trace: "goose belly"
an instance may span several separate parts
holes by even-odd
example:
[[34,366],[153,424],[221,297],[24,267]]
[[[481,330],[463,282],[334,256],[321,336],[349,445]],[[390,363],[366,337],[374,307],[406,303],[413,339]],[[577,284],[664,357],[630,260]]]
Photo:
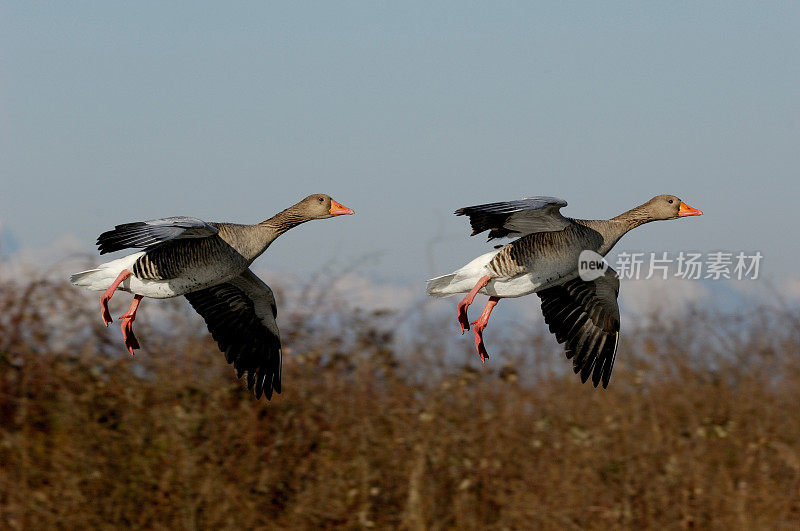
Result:
[[564,252],[548,256],[538,256],[528,271],[518,275],[507,277],[500,276],[492,279],[482,291],[487,295],[502,297],[518,297],[530,294],[563,282],[577,276],[578,252]]
[[124,270],[133,273],[120,283],[117,289],[152,298],[170,298],[229,281],[246,270],[249,264],[243,260],[239,261],[231,260],[208,263],[185,268],[173,278],[143,278],[137,275],[135,266],[139,260],[145,256],[146,252],[138,252],[115,260],[98,265],[97,268],[70,275],[70,283],[96,291],[106,291]]
[[512,277],[500,277],[492,279],[480,292],[486,295],[507,298],[521,297],[561,283],[574,278],[578,273],[576,269],[571,272],[566,272],[557,274],[545,275],[533,272]]
[[161,280],[141,279],[132,275],[121,284],[120,288],[126,291],[152,298],[168,298],[178,296],[203,289],[226,282],[239,275],[242,271],[226,270],[218,270],[211,268],[198,268],[194,270],[186,271],[181,277]]

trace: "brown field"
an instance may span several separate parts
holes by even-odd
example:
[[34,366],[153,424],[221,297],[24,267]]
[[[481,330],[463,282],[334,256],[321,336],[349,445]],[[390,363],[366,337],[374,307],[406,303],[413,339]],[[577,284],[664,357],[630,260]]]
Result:
[[[796,528],[800,522],[800,317],[788,309],[760,308],[739,316],[689,310],[679,320],[654,317],[641,326],[626,325],[609,390],[595,389],[566,372],[560,349],[539,323],[513,330],[499,326],[486,332],[492,359],[481,369],[468,338],[451,345],[456,323],[431,316],[367,313],[327,303],[324,321],[298,310],[279,312],[285,350],[283,393],[269,402],[255,400],[241,385],[197,318],[181,300],[144,303],[135,327],[144,348],[132,359],[124,352],[118,328],[109,333],[101,326],[95,296],[60,283],[34,282],[24,285],[5,281],[0,288],[0,526],[7,529],[64,528],[366,528],[441,529],[726,528]],[[397,321],[419,326],[415,339],[396,339],[390,330]],[[121,295],[116,312],[131,299]]]

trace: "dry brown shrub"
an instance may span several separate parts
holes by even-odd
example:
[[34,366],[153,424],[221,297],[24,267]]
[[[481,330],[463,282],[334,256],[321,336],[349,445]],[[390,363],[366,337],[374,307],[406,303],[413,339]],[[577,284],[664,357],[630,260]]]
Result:
[[123,527],[146,528],[298,528],[512,529],[717,527],[738,529],[796,527],[800,518],[800,325],[791,310],[758,309],[755,314],[735,316],[696,311],[678,319],[653,319],[647,327],[627,329],[609,390],[582,385],[567,371],[558,346],[540,326],[492,337],[492,359],[480,368],[465,344],[462,364],[454,363],[446,340],[455,325],[421,315],[414,338],[398,341],[392,333],[393,314],[326,307],[332,317],[324,322],[300,310],[280,317],[285,346],[284,392],[269,403],[255,400],[235,378],[198,320],[179,299],[137,319],[137,331],[145,348],[132,359],[123,350],[118,335],[101,328],[94,297],[59,283],[33,281],[27,284],[0,283],[0,526],[10,529]]

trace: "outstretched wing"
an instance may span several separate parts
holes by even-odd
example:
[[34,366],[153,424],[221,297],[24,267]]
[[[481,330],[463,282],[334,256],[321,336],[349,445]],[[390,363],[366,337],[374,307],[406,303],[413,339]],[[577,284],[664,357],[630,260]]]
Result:
[[215,235],[219,232],[217,228],[199,219],[191,217],[179,216],[118,225],[112,230],[102,233],[98,238],[96,243],[101,254],[112,252],[127,248],[144,248],[153,246],[170,240],[188,238],[203,238]]
[[249,269],[233,280],[184,295],[192,306],[204,319],[212,336],[225,356],[228,363],[232,363],[240,379],[247,372],[247,386],[259,399],[263,392],[270,400],[273,392],[281,393],[281,346],[278,328],[276,322],[277,309],[273,291]]
[[559,343],[566,343],[566,357],[573,360],[573,371],[581,377],[584,384],[591,374],[594,387],[602,381],[603,389],[608,386],[615,359],[619,339],[620,317],[617,299],[619,288],[619,280],[613,269],[609,268],[604,275],[591,282],[576,278],[563,284],[537,292],[541,300],[544,319]]
[[492,203],[461,208],[455,211],[455,215],[465,215],[469,217],[471,226],[473,230],[471,237],[489,229],[489,239],[505,237],[517,237],[536,232],[560,231],[568,226],[572,222],[560,214],[559,209],[567,205],[566,201],[557,198],[541,196],[514,201]]

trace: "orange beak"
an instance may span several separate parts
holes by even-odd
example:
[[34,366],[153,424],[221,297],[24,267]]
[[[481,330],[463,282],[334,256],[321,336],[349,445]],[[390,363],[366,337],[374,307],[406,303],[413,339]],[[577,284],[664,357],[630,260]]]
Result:
[[696,216],[702,215],[704,213],[700,210],[692,207],[681,201],[678,215],[679,217]]
[[335,201],[331,199],[331,204],[330,213],[335,216],[338,215],[350,215],[354,214],[354,211]]

